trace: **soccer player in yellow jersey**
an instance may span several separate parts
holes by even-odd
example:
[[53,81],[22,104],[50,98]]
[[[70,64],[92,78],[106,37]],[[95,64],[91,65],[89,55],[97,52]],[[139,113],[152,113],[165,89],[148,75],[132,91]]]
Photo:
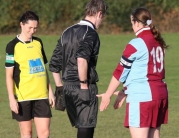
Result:
[[6,60],[5,64],[6,70],[6,83],[8,92],[9,100],[10,107],[12,111],[12,115],[13,119],[16,119],[19,123],[21,138],[32,138],[32,120],[33,118],[36,128],[38,138],[48,138],[50,133],[49,131],[50,123],[50,119],[52,116],[50,106],[54,107],[55,103],[54,96],[49,80],[48,74],[46,70],[45,64],[47,63],[47,59],[43,48],[43,44],[41,39],[33,36],[37,29],[39,21],[39,17],[34,12],[30,11],[26,11],[22,16],[20,20],[21,33],[18,35],[11,41],[7,44],[6,51]]

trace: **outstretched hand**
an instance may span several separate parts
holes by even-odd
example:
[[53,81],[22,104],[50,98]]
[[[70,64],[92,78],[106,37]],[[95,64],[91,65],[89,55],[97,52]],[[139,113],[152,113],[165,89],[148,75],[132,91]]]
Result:
[[100,111],[105,111],[103,110],[107,109],[108,106],[110,102],[110,96],[109,96],[105,93],[96,95],[98,98],[103,98],[101,99],[100,108],[99,106]]
[[117,109],[121,107],[126,98],[126,94],[123,92],[123,90],[115,92],[114,91],[114,95],[118,95],[117,96],[113,106],[115,110],[116,109]]

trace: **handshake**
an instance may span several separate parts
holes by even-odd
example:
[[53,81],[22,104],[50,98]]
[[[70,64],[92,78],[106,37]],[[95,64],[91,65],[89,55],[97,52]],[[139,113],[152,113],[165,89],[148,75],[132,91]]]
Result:
[[58,88],[56,85],[55,95],[56,99],[55,97],[55,109],[57,110],[64,111],[65,109],[65,99],[63,90],[63,86],[59,86]]

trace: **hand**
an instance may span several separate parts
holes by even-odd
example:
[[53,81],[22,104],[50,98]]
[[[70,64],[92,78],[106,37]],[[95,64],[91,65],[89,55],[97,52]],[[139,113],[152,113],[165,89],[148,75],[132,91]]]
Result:
[[10,100],[10,106],[11,110],[17,114],[19,113],[18,110],[19,110],[19,106],[17,100],[14,98]]
[[117,95],[117,97],[115,101],[113,106],[115,110],[116,109],[117,109],[121,107],[126,98],[126,95],[123,90],[115,92],[114,91],[114,95]]
[[49,103],[52,108],[55,106],[55,97],[53,93],[54,92],[49,92]]
[[100,109],[99,107],[100,111],[105,111],[103,110],[107,109],[108,106],[110,102],[110,96],[109,96],[105,93],[96,95],[99,99],[99,97],[103,98],[101,100]]

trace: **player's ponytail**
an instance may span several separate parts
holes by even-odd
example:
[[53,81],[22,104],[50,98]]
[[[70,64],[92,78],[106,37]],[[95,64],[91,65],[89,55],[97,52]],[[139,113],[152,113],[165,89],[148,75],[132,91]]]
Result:
[[152,34],[153,34],[156,40],[160,43],[163,48],[168,48],[168,44],[167,46],[159,31],[155,26],[156,25],[152,24],[150,26]]

